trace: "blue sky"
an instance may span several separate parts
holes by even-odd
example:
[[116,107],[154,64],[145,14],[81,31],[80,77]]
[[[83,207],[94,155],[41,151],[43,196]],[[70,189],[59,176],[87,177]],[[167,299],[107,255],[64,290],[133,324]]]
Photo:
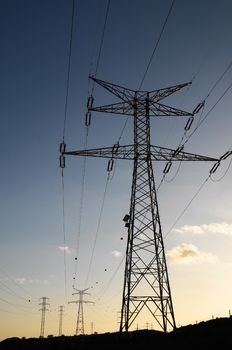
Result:
[[[65,188],[66,243],[69,248],[66,255],[67,265],[67,301],[65,295],[63,252],[59,247],[63,247],[61,171],[59,167],[59,144],[62,140],[67,74],[72,1],[67,0],[0,0],[1,72],[1,157],[0,290],[1,331],[0,337],[19,336],[38,336],[40,324],[39,297],[46,296],[50,298],[50,311],[47,317],[45,334],[56,334],[58,327],[58,305],[65,305],[64,334],[74,334],[76,309],[66,302],[72,299],[72,289],[78,233],[83,159],[67,157],[64,173]],[[231,274],[231,251],[232,239],[230,169],[219,183],[209,180],[178,222],[170,229],[208,175],[212,163],[183,163],[175,179],[171,183],[165,182],[158,192],[161,219],[165,241],[174,307],[178,325],[227,313],[230,308]],[[114,177],[109,183],[91,267],[90,262],[107,174],[107,161],[100,159],[87,159],[78,259],[77,288],[91,287],[91,300],[95,301],[95,306],[86,306],[86,331],[90,333],[90,323],[94,322],[96,331],[100,332],[117,330],[117,313],[120,309],[123,280],[123,258],[126,241],[122,218],[129,209],[132,163],[125,161],[117,162]],[[192,86],[165,101],[178,108],[191,111],[205,98],[231,62],[231,15],[232,5],[230,1],[190,0],[176,0],[164,32],[143,84],[143,90],[152,90],[194,80]],[[140,84],[172,1],[145,0],[125,1],[111,0],[97,77],[136,90]],[[84,148],[85,132],[84,122],[88,93],[88,74],[95,72],[107,1],[76,0],[65,141],[69,150]],[[184,147],[189,152],[218,157],[231,148],[231,91],[229,89]],[[88,148],[112,146],[118,139],[125,121],[125,116],[93,114],[88,140]],[[162,120],[153,118],[152,123],[152,144],[175,148],[182,137],[186,120],[166,118]],[[231,83],[232,73],[230,69],[207,98],[202,118],[208,113]],[[94,92],[95,104],[100,105],[116,101],[110,94],[95,86]],[[132,120],[129,120],[121,141],[122,145],[132,143]],[[161,178],[164,164],[154,163],[157,185]],[[218,170],[213,179],[218,179],[225,173],[229,159]],[[167,181],[175,175],[177,165],[173,166]],[[90,266],[89,278],[85,280]]]

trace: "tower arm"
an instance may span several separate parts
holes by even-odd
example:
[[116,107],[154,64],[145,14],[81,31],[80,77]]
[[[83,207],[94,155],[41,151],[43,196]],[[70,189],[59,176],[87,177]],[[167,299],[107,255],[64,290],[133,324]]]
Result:
[[[102,106],[89,108],[89,111],[94,111],[99,112],[119,114],[131,116],[135,115],[134,114],[134,102],[132,98],[130,101],[126,102],[121,102]],[[181,110],[162,104],[151,102],[150,98],[149,100],[150,102],[149,106],[150,112],[150,116],[162,117],[163,116],[193,116],[193,113]],[[137,113],[143,115],[145,112],[146,107],[146,103],[144,99],[143,101],[137,101]]]
[[[123,146],[118,146],[116,151],[114,151],[114,147],[109,147],[92,149],[80,150],[61,153],[63,155],[83,156],[94,157],[110,158],[119,159],[134,160],[136,156],[134,150],[134,145],[125,145]],[[179,149],[175,150],[167,148],[151,145],[150,148],[150,155],[152,161],[218,161],[220,159],[191,153],[184,152]],[[137,155],[140,159],[146,160],[148,156],[147,151],[147,147],[145,143],[143,148],[141,144],[140,151]]]
[[150,93],[151,99],[152,101],[157,102],[167,97],[183,88],[192,84],[192,82],[188,82],[186,83],[180,84],[173,86],[172,86],[166,88],[155,90]]
[[[137,92],[140,98],[144,96],[148,92],[144,91],[140,91],[134,90],[104,81],[96,78],[92,76],[88,77],[93,80],[93,81],[107,90],[122,100],[127,101],[128,101],[134,97],[135,92]],[[150,92],[151,98],[152,101],[157,102],[167,97],[183,88],[192,84],[192,82],[188,82],[186,83],[180,84],[172,86],[165,88],[155,90]]]
[[80,150],[68,152],[64,152],[63,155],[83,156],[94,157],[110,158],[121,159],[126,159],[133,160],[134,158],[134,145],[127,145],[125,146],[118,146],[117,151],[114,151],[114,147],[97,148],[95,149]]
[[133,116],[134,112],[133,105],[133,100],[126,102],[121,102],[103,106],[95,107],[90,108],[89,111],[103,112],[107,113],[111,113],[127,115]]
[[162,104],[156,103],[152,102],[154,103],[150,103],[150,114],[151,118],[153,116],[159,117],[160,116],[193,116],[193,113],[177,109],[173,107]]
[[80,300],[82,301],[78,300],[73,300],[75,301],[69,301],[68,304],[75,303],[76,304],[83,303],[87,303],[94,304],[94,302],[85,300]]
[[82,302],[86,304],[93,304],[94,306],[95,303],[91,301],[83,300]]
[[96,78],[92,76],[88,77],[93,80],[93,81],[107,90],[111,93],[118,97],[120,99],[124,101],[127,101],[131,99],[134,95],[135,91],[121,86],[104,81]]
[[151,159],[154,161],[219,161],[219,159],[217,158],[200,155],[181,151],[181,148],[175,150],[157,146],[152,145],[150,146],[151,154]]

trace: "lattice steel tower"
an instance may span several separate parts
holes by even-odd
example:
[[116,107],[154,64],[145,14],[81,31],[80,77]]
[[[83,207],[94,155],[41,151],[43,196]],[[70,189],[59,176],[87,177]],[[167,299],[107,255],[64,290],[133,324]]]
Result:
[[63,320],[64,306],[60,305],[62,306],[59,306],[59,328],[58,335],[61,336],[62,336],[62,332]]
[[92,111],[120,114],[132,116],[134,120],[134,144],[122,146],[117,143],[112,147],[66,152],[65,143],[61,144],[61,152],[60,163],[61,167],[65,166],[65,155],[86,156],[109,158],[108,171],[112,170],[114,159],[127,159],[133,161],[133,175],[129,215],[125,216],[124,220],[128,229],[128,234],[121,314],[120,331],[128,331],[133,322],[141,317],[141,312],[146,310],[158,327],[165,332],[175,327],[175,320],[162,234],[153,170],[152,161],[163,161],[167,162],[164,172],[168,171],[172,161],[218,161],[218,159],[184,152],[181,145],[176,150],[155,146],[150,143],[150,117],[185,116],[189,117],[185,130],[189,128],[196,113],[202,108],[203,104],[199,104],[192,113],[174,108],[161,103],[160,101],[192,83],[187,83],[152,91],[138,91],[130,89],[91,77],[92,80],[119,98],[120,102],[113,104],[97,107],[93,107],[93,96],[89,97],[87,106],[86,125],[90,124]]
[[44,297],[40,298],[42,299],[42,303],[38,304],[42,306],[40,310],[41,312],[42,310],[41,319],[40,336],[40,338],[43,338],[44,336],[45,321],[45,317],[46,311],[47,311],[49,310],[45,307],[49,305],[47,302],[47,300],[50,298]]
[[79,290],[73,287],[76,291],[75,293],[72,293],[72,295],[79,295],[79,299],[74,301],[70,301],[69,303],[74,303],[78,304],[78,310],[77,317],[76,330],[75,334],[77,335],[80,334],[84,334],[84,321],[83,304],[85,303],[89,303],[94,304],[93,302],[89,301],[87,301],[83,299],[84,295],[90,295],[90,293],[86,293],[86,291],[90,288],[87,288],[83,290]]

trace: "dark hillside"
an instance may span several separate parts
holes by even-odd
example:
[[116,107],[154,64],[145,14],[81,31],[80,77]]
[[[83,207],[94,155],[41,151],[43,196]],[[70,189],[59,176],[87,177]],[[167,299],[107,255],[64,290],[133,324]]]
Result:
[[48,350],[52,349],[59,350],[83,349],[81,350],[106,349],[141,349],[154,346],[158,349],[162,347],[175,346],[179,349],[186,349],[207,348],[217,346],[221,349],[231,346],[232,342],[232,318],[221,318],[197,324],[181,327],[170,333],[166,334],[162,332],[143,330],[120,334],[118,333],[109,333],[92,335],[74,336],[51,337],[42,339],[34,338],[27,339],[11,338],[6,339],[0,343],[0,349],[13,350]]

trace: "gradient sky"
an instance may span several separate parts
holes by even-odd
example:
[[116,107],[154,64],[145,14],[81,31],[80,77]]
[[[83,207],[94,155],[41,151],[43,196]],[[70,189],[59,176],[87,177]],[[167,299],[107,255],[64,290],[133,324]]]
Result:
[[[94,332],[117,331],[122,292],[126,232],[122,219],[129,209],[132,163],[125,161],[117,162],[114,175],[108,186],[100,224],[97,230],[107,174],[107,160],[87,158],[82,214],[80,226],[80,207],[83,159],[75,157],[67,157],[64,172],[65,195],[66,259],[67,284],[65,281],[61,170],[59,166],[59,144],[62,140],[64,117],[72,1],[68,0],[0,0],[1,72],[1,124],[0,279],[0,339],[13,336],[39,336],[41,313],[39,309],[40,298],[46,296],[50,305],[46,316],[45,335],[58,333],[58,306],[65,305],[63,333],[67,335],[75,333],[76,306],[67,302],[75,299],[72,288],[75,265],[77,269],[76,289],[90,288],[91,296],[85,296],[96,304],[85,306],[85,331],[90,334],[92,321]],[[213,176],[214,181],[209,180],[177,222],[180,215],[206,179],[213,164],[183,162],[177,174],[177,165],[173,165],[158,193],[160,213],[177,326],[220,316],[227,316],[232,306],[232,265],[231,172],[228,158]],[[209,94],[201,118],[207,117],[185,146],[185,151],[215,157],[219,157],[231,147],[231,89],[221,98],[232,82],[232,69],[228,69],[222,79],[214,86],[232,61],[231,39],[232,35],[231,17],[232,5],[231,0],[176,0],[166,27],[143,84],[143,90],[152,90],[194,80],[192,86],[165,101],[175,107],[191,111]],[[111,0],[103,45],[97,73],[97,78],[134,89],[138,89],[171,4],[171,0]],[[88,75],[95,71],[107,4],[107,0],[76,0],[65,141],[69,150],[83,149],[85,140],[84,121],[89,88]],[[118,140],[125,121],[125,116],[93,113],[88,139],[88,148],[111,146]],[[153,118],[152,123],[152,144],[173,148],[177,147],[184,132],[186,119],[167,118],[162,120]],[[95,106],[117,101],[110,94],[95,86],[94,92]],[[132,120],[129,120],[120,144],[132,143]],[[162,176],[163,164],[155,162],[154,169],[157,186]],[[153,327],[151,319],[144,319],[138,328]],[[200,118],[200,112],[193,126],[193,130]]]

